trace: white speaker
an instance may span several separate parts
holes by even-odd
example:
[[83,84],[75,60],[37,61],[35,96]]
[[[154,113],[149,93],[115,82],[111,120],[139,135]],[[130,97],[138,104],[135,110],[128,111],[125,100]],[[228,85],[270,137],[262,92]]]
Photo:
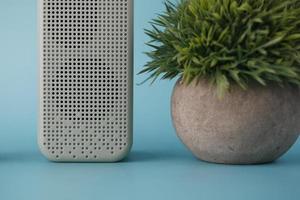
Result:
[[132,143],[132,129],[133,77],[133,0],[38,0],[39,30],[39,74],[40,78],[39,95],[39,118],[38,143],[43,154],[51,161],[64,162],[114,162],[122,160],[129,153]]

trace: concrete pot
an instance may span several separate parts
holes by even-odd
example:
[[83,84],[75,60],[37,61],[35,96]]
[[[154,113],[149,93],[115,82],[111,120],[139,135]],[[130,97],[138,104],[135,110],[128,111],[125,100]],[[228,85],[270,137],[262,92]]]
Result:
[[300,93],[298,88],[289,86],[281,87],[275,85],[271,85],[264,87],[257,84],[252,84],[247,91],[241,89],[237,86],[233,86],[230,91],[221,99],[217,97],[216,88],[206,81],[202,81],[198,84],[193,83],[188,86],[184,85],[179,81],[175,86],[172,98],[172,116],[174,125],[181,140],[193,153],[197,157],[202,160],[215,163],[230,164],[255,164],[268,163],[277,159],[289,150],[289,149],[296,141],[299,135],[300,129]]

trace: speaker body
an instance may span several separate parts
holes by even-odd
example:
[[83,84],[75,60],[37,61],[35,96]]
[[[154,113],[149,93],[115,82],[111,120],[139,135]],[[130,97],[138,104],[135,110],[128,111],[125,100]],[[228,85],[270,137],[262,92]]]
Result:
[[129,153],[132,143],[133,64],[133,0],[38,0],[39,32],[39,74],[40,78],[39,91],[39,112],[38,143],[43,154],[51,161],[64,162],[113,162],[122,160]]

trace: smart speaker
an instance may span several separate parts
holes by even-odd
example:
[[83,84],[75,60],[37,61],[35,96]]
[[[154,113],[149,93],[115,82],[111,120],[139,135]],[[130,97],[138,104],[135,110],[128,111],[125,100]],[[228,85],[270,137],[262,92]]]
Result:
[[39,24],[39,74],[40,80],[39,93],[39,119],[38,142],[42,153],[50,160],[60,162],[114,162],[122,160],[129,153],[132,143],[133,58],[133,0],[38,0]]

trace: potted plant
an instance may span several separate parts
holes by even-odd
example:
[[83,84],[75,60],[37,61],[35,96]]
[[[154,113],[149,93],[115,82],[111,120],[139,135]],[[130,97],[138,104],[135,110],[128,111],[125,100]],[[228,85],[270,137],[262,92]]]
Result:
[[152,28],[145,32],[152,38],[148,45],[153,49],[146,53],[151,59],[140,73],[151,73],[149,79],[169,79],[178,78],[172,97],[172,116],[174,125],[181,140],[197,157],[205,161],[230,164],[255,164],[272,162],[285,153],[297,140],[300,130],[300,94],[299,90],[300,78],[300,0],[183,0],[175,4],[168,1],[165,3],[166,11],[151,22]]

